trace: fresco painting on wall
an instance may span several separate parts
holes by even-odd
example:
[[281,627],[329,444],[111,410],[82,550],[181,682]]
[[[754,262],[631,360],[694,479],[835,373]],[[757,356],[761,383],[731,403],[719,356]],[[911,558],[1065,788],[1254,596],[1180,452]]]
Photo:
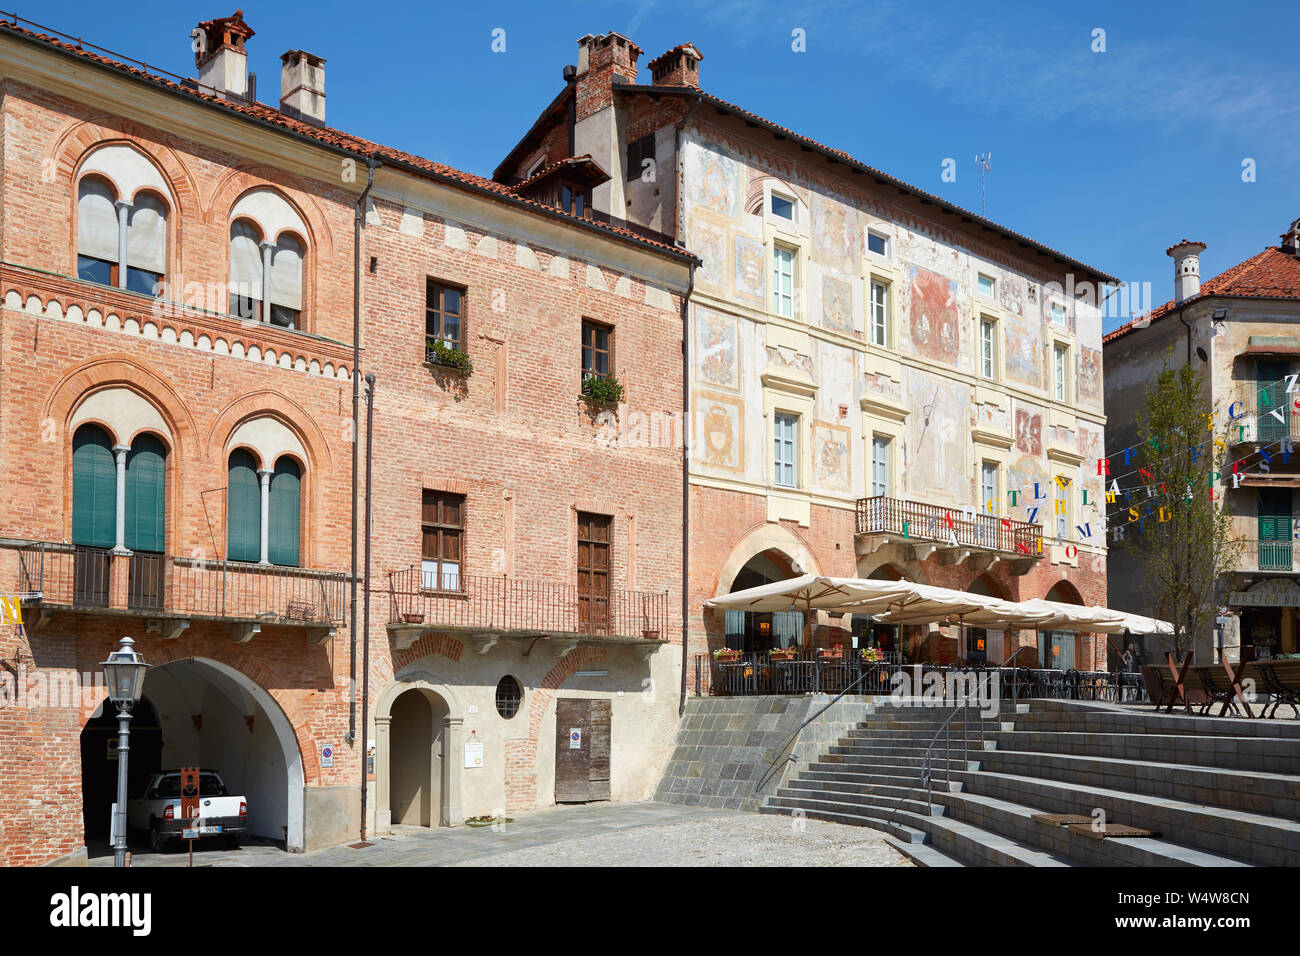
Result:
[[1001,324],[1005,325],[1005,338],[1004,367],[1006,376],[1020,383],[1036,388],[1041,385],[1038,351],[1036,346],[1040,338],[1040,332],[1033,322],[1023,317],[1010,316]]
[[908,493],[932,494],[937,500],[957,501],[966,497],[970,489],[962,483],[969,480],[965,467],[968,426],[967,417],[970,404],[970,387],[909,369],[907,391],[912,396],[915,410],[908,418],[908,444],[913,451],[910,457]]
[[957,283],[929,270],[913,265],[910,270],[911,279],[910,294],[911,301],[910,312],[912,340],[918,353],[933,360],[949,364],[955,363],[958,357],[959,343],[958,339],[959,315],[957,304]]
[[706,308],[696,307],[696,379],[717,386],[734,389],[739,387],[737,340],[737,326],[735,318]]
[[1102,354],[1099,350],[1085,348],[1081,348],[1078,378],[1080,401],[1097,405],[1101,404],[1101,376]]
[[693,456],[694,461],[704,468],[739,473],[744,469],[743,429],[742,424],[743,403],[738,399],[701,392],[695,396],[695,423],[697,442]]
[[829,275],[822,275],[822,325],[827,329],[849,335],[853,334],[852,286],[848,283]]
[[812,219],[814,255],[820,264],[847,275],[855,275],[860,265],[861,231],[858,226],[858,211],[814,191],[812,198]]
[[767,365],[784,369],[800,371],[812,379],[814,364],[812,358],[789,348],[781,347],[766,347]]
[[694,205],[713,210],[731,219],[739,218],[741,166],[736,160],[722,152],[720,147],[714,144],[694,143],[688,151],[688,164],[687,181],[690,185],[690,199]]
[[724,287],[726,278],[727,256],[725,227],[715,224],[697,214],[692,223],[692,232],[691,248],[701,259],[702,263],[697,272],[697,280],[716,287]]
[[817,487],[827,491],[849,492],[851,485],[851,458],[849,449],[851,436],[849,428],[827,424],[815,423],[812,429],[812,439],[814,482]]
[[1042,456],[1042,433],[1043,417],[1040,409],[1017,403],[1014,413],[1014,438],[1016,448],[1025,455],[1037,457]]
[[734,242],[735,258],[734,273],[736,292],[761,304],[766,301],[764,258],[764,247],[761,241],[742,235],[736,235]]
[[1000,272],[997,284],[1000,305],[1003,309],[1016,315],[1023,315],[1024,281],[1018,276]]

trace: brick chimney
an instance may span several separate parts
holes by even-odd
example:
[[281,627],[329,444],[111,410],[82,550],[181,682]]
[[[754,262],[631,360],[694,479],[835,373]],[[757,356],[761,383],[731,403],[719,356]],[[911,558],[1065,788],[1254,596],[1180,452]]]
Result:
[[1300,218],[1292,222],[1288,230],[1281,235],[1282,245],[1283,250],[1293,255],[1300,255]]
[[280,110],[287,115],[312,123],[324,125],[325,118],[324,59],[301,50],[289,50],[282,55]]
[[1198,295],[1200,291],[1199,255],[1207,246],[1203,243],[1185,239],[1166,250],[1166,254],[1175,260],[1175,302],[1179,304]]
[[690,87],[696,89],[700,89],[699,66],[702,56],[696,47],[690,43],[685,43],[671,49],[648,63],[647,67],[651,72],[653,85]]
[[235,96],[246,97],[248,90],[247,58],[245,43],[255,32],[243,21],[242,10],[237,10],[232,16],[200,22],[191,35],[200,86],[223,97]]
[[612,31],[604,35],[594,36],[589,34],[579,39],[579,54],[576,79],[576,120],[580,121],[613,104],[612,83],[617,79],[623,82],[635,82],[637,77],[637,61],[642,52],[630,39]]

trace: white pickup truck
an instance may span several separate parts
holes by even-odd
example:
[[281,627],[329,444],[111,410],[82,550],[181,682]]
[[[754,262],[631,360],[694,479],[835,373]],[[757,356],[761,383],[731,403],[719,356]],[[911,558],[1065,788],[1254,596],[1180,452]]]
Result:
[[[160,853],[174,840],[181,839],[188,823],[182,817],[182,781],[179,769],[156,773],[150,778],[143,795],[128,802],[128,827],[148,833],[150,849]],[[247,804],[244,796],[230,794],[218,773],[212,770],[200,770],[198,800],[199,822],[196,835],[201,839],[217,836],[224,838],[228,846],[237,847],[247,828]]]

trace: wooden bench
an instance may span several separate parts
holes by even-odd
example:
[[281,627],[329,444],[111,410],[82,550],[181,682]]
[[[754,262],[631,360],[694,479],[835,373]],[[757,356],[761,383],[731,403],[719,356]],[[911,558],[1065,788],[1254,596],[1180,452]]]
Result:
[[1300,717],[1300,660],[1283,660],[1279,661],[1256,661],[1246,666],[1245,677],[1255,680],[1257,692],[1269,695],[1272,699],[1272,714],[1268,714],[1269,704],[1265,703],[1262,715],[1276,717],[1278,709],[1285,704],[1293,710],[1293,717]]

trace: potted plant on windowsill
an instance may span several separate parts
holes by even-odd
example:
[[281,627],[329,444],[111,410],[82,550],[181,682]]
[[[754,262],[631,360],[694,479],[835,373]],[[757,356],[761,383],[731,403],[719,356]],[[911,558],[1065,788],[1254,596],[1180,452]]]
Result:
[[714,659],[718,662],[733,662],[739,659],[741,655],[741,651],[731,648],[724,647],[718,649],[713,652]]
[[621,402],[623,398],[623,386],[613,375],[603,376],[588,373],[583,379],[581,393],[583,399],[594,405],[615,405]]
[[426,338],[426,364],[440,366],[455,369],[466,375],[472,374],[473,368],[471,360],[466,353],[451,346],[441,339]]

